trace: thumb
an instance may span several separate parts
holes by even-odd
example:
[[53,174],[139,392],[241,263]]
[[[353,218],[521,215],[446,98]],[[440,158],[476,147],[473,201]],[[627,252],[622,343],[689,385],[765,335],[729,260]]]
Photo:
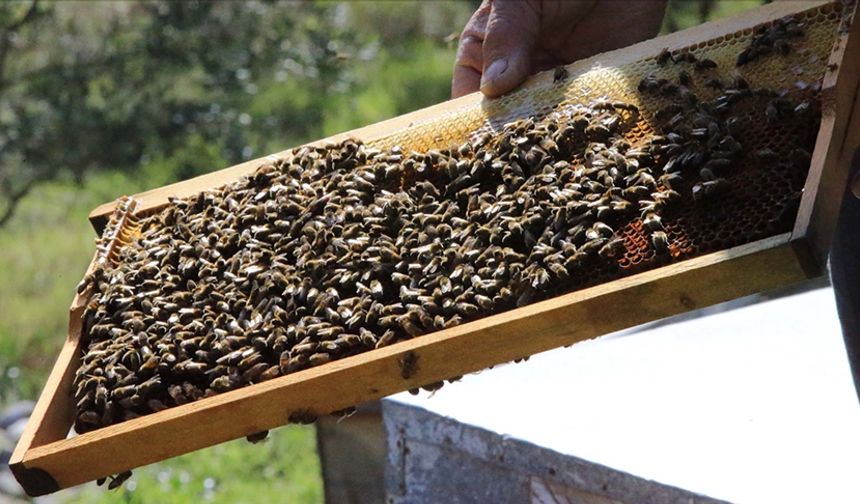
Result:
[[540,29],[540,0],[495,0],[492,4],[483,45],[483,70],[479,89],[488,97],[496,97],[515,88],[524,81],[531,71],[531,58]]

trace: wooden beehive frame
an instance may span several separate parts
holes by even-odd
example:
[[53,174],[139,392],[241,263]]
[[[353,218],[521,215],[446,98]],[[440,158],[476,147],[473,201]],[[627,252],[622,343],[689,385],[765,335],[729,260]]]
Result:
[[[68,438],[73,419],[72,381],[80,360],[81,314],[87,300],[77,295],[72,303],[66,340],[25,432],[10,460],[11,469],[28,494],[41,495],[288,423],[291,415],[298,412],[321,415],[384,396],[679,313],[820,275],[823,269],[853,150],[860,144],[860,108],[857,94],[860,71],[860,27],[852,24],[839,32],[822,85],[822,120],[794,231],[641,273],[368,352]],[[739,31],[829,2],[778,2],[730,19],[714,22],[591,58],[576,65],[599,61],[605,66],[627,63],[652,56],[664,48],[676,49]],[[136,195],[136,212],[150,212],[166,204],[168,196],[187,196],[231,182],[253,171],[262,161],[257,160]],[[327,139],[333,141],[349,137],[368,140],[482,100],[477,93]],[[116,202],[97,207],[89,217],[99,231],[115,208]],[[405,357],[416,362],[410,374],[401,372]],[[553,77],[543,74],[532,78],[530,84]]]

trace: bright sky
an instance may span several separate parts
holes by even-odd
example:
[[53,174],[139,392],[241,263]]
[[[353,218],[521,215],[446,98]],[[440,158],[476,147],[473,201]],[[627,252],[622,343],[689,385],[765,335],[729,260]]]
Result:
[[860,503],[860,406],[854,393],[831,290],[827,288],[631,334],[613,336],[534,356],[525,364],[509,365],[464,378],[461,383],[443,388],[433,396],[400,394],[393,397],[457,420],[667,484],[738,503]]

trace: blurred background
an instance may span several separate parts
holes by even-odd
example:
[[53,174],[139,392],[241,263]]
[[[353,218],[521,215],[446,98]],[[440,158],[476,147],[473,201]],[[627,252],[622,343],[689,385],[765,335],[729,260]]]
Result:
[[[55,2],[23,0],[0,3],[0,429],[0,453],[4,467],[25,419],[28,401],[36,400],[65,336],[68,308],[75,288],[92,256],[94,233],[87,220],[89,210],[117,197],[170,183],[447,100],[458,34],[480,1],[282,2],[261,1],[171,2]],[[122,489],[109,492],[91,485],[58,493],[41,502],[319,502],[324,498],[313,426],[289,426],[272,432],[268,441],[254,446],[241,439],[137,470]],[[762,0],[671,0],[662,31],[673,31],[760,5]],[[19,502],[20,492],[8,471],[0,469],[0,503]]]

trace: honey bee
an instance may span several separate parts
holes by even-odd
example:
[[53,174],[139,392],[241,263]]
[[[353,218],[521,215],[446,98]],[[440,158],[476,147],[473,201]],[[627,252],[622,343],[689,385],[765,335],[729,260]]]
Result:
[[667,234],[663,231],[653,231],[651,234],[651,241],[653,246],[655,250],[658,254],[665,254],[669,252],[669,242]]
[[779,158],[778,154],[769,148],[764,148],[758,150],[754,153],[755,157],[761,161],[771,163],[776,162]]
[[413,376],[417,369],[418,363],[418,356],[412,351],[408,351],[401,355],[398,361],[401,377],[405,380],[409,380]]
[[[132,471],[128,470],[111,477],[111,481],[108,485],[108,489],[111,490],[118,488],[127,480],[132,476]],[[102,484],[104,483],[104,479],[102,479]]]
[[736,59],[736,66],[740,67],[754,60],[758,53],[753,47],[749,47],[742,50],[738,55]]
[[246,438],[247,441],[253,444],[257,444],[263,442],[267,439],[269,432],[268,430],[265,430],[250,434]]
[[290,423],[303,424],[311,424],[316,422],[317,416],[309,410],[305,409],[300,410],[296,410],[290,413],[288,420]]
[[696,61],[694,66],[697,71],[705,71],[711,69],[717,68],[717,63],[710,59],[706,58],[702,58]]
[[608,259],[612,259],[616,257],[621,254],[624,250],[624,239],[620,238],[615,238],[610,240],[605,244],[598,250],[598,254],[601,258]]
[[715,179],[702,182],[695,184],[692,190],[692,197],[697,201],[714,196],[714,195],[725,192],[729,189],[729,183],[723,178],[715,178]]

